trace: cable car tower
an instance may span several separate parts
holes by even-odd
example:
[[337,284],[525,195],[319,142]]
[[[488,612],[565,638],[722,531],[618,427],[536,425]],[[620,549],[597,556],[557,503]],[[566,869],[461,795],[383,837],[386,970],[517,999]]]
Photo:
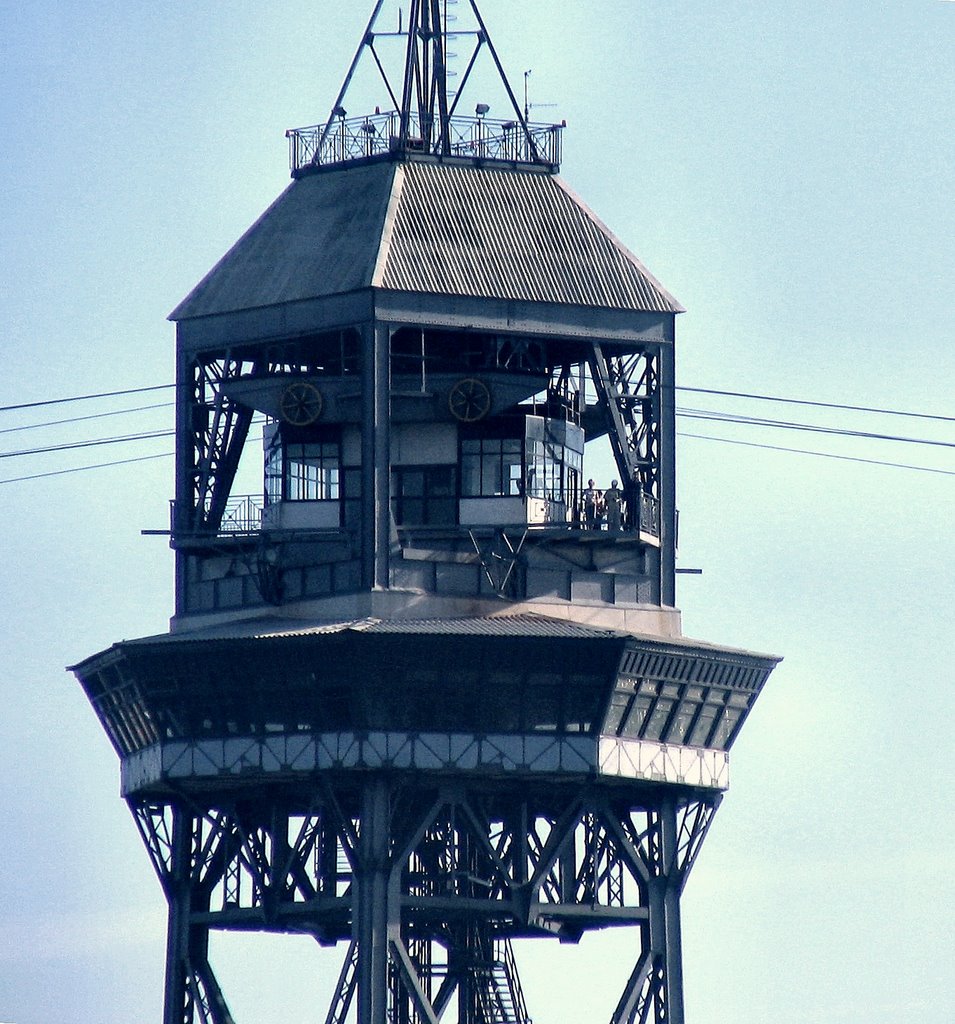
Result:
[[[452,34],[445,1],[412,0],[404,23],[379,0],[331,115],[323,124],[289,132],[293,182],[177,308],[177,478],[170,533],[176,560],[176,604],[169,634],[118,643],[73,668],[121,759],[121,785],[169,903],[163,1024],[232,1024],[209,955],[214,929],[304,934],[335,950],[337,979],[325,1024],[528,1024],[535,997],[521,987],[513,940],[578,942],[594,929],[630,928],[636,962],[617,995],[611,1024],[683,1022],[679,896],[728,781],[728,751],[777,659],[684,638],[675,602],[674,324],[681,307],[558,178],[562,125],[530,123],[513,95],[474,0],[459,4]],[[621,486],[603,522],[585,507],[590,442],[608,438]],[[464,116],[461,98],[483,60],[499,80],[507,117],[491,121],[486,101]],[[375,112],[349,118],[345,108],[360,65],[377,73]],[[449,90],[449,37],[470,52],[456,91]],[[399,41],[399,72],[389,79],[387,47]],[[256,493],[238,493],[249,464]]]

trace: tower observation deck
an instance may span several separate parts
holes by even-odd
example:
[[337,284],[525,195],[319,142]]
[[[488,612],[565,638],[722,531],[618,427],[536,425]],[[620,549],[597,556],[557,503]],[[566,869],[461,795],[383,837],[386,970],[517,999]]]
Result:
[[[405,22],[378,0],[342,89],[325,123],[288,132],[293,182],[170,316],[177,324],[177,466],[169,535],[176,559],[175,611],[168,634],[118,643],[73,668],[120,757],[121,785],[169,903],[164,1024],[227,1024],[233,1020],[208,952],[215,929],[305,934],[329,949],[336,981],[325,1024],[527,1024],[535,995],[522,989],[513,939],[576,942],[595,929],[633,928],[637,959],[616,998],[612,1024],[683,1022],[679,896],[728,781],[728,752],[777,659],[683,637],[675,597],[674,339],[679,303],[558,178],[562,126],[533,124],[508,83],[475,3],[460,3],[453,33],[444,0],[411,0]],[[509,117],[490,122],[486,102],[464,118],[457,109],[482,60],[492,68]],[[590,442],[609,443],[619,478],[600,517],[586,483]],[[375,113],[349,118],[345,105],[362,66],[377,73]],[[449,88],[449,41],[472,48],[456,89]],[[263,483],[256,494],[239,493],[240,466],[254,460]],[[389,79],[385,44],[399,44],[399,72]]]

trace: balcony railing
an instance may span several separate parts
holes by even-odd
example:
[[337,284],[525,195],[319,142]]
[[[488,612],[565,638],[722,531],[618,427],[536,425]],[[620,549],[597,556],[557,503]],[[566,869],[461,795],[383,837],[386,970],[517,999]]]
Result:
[[[263,495],[237,495],[228,499],[221,524],[215,534],[220,536],[255,533],[263,529],[263,517],[266,504]],[[639,496],[639,525],[628,513],[621,524],[623,532],[637,532],[654,537],[660,537],[659,512],[659,502],[651,495],[642,492]],[[569,530],[581,529],[584,518],[583,508],[581,509],[578,522],[552,520],[529,524],[531,530],[550,530],[563,528]],[[193,532],[182,528],[182,520],[177,520],[175,502],[170,502],[171,532],[180,536]],[[598,524],[597,529],[606,529],[606,524],[601,520]]]
[[[239,495],[228,498],[221,522],[216,534],[226,534],[254,533],[261,530],[265,500],[262,495]],[[191,532],[183,529],[183,519],[177,516],[177,504],[174,500],[170,504],[171,530],[174,535]]]
[[640,494],[639,506],[640,510],[639,531],[655,537],[660,537],[659,508],[659,502],[651,495],[644,492]]
[[493,161],[544,165],[556,169],[560,163],[562,125],[529,123],[526,133],[519,121],[500,121],[479,117],[455,117],[449,120],[449,137],[446,144],[440,137],[438,123],[424,123],[416,117],[410,117],[406,132],[402,134],[401,116],[396,110],[362,117],[337,119],[329,123],[288,130],[290,165],[293,176],[310,167],[330,165],[391,153],[431,153]]

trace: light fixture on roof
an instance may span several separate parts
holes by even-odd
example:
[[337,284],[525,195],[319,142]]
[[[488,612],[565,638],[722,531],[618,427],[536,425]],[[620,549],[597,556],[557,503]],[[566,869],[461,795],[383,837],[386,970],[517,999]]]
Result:
[[347,112],[344,107],[339,105],[334,107],[332,114],[334,116],[343,119],[347,116]]
[[475,112],[478,117],[482,117],[488,113],[490,108],[488,104],[484,103],[478,103],[475,108]]

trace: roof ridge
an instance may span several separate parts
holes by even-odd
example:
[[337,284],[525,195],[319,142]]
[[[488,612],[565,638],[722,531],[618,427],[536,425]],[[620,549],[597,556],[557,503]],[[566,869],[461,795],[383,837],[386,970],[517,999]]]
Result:
[[584,213],[607,238],[618,252],[630,263],[663,295],[671,302],[674,312],[686,312],[685,308],[653,274],[647,267],[621,240],[563,178],[555,174],[554,180],[579,210]]
[[369,283],[371,287],[382,287],[382,281],[390,252],[397,211],[403,189],[404,181],[403,164],[396,163],[390,189],[389,197],[382,225],[378,248]]

